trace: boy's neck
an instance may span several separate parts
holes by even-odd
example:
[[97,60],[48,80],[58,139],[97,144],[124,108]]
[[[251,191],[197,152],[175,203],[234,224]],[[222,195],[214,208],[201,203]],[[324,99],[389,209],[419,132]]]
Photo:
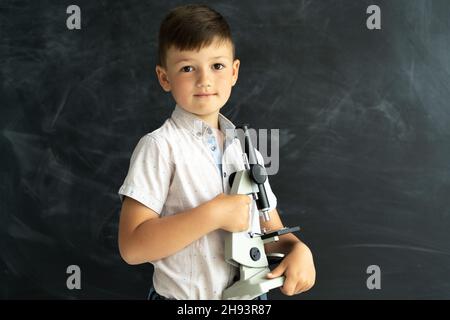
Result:
[[219,123],[218,119],[219,115],[219,111],[206,115],[200,115],[194,114],[195,116],[199,118],[206,123],[212,128],[217,129],[219,129]]

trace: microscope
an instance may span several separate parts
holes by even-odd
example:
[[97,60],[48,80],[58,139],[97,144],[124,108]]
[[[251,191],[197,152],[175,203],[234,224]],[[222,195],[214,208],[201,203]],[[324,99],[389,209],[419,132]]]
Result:
[[[299,226],[290,228],[283,228],[279,230],[267,233],[263,230],[257,234],[249,232],[241,232],[227,233],[225,239],[225,260],[229,263],[239,268],[239,280],[234,283],[229,287],[225,289],[222,295],[222,299],[241,299],[250,300],[268,292],[270,290],[282,286],[286,277],[282,276],[268,280],[266,276],[270,271],[269,266],[277,264],[284,258],[284,254],[280,253],[265,254],[264,244],[278,241],[281,235],[293,232],[299,231]],[[243,130],[244,138],[244,143],[243,158],[245,169],[231,174],[229,181],[231,188],[230,194],[241,194],[252,195],[253,199],[256,203],[260,215],[266,221],[270,221],[269,208],[269,204],[264,184],[267,178],[267,174],[264,166],[258,164],[255,149],[254,149],[248,129],[248,125],[244,125],[238,128]]]

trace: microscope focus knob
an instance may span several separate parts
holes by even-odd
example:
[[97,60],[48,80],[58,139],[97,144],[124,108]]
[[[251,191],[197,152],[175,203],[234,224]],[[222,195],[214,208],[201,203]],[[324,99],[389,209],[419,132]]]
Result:
[[262,165],[256,164],[251,167],[251,178],[258,184],[262,184],[266,181],[267,177],[267,174],[265,169]]
[[261,255],[261,254],[260,250],[256,247],[252,247],[250,250],[250,256],[253,261],[258,261],[260,259]]

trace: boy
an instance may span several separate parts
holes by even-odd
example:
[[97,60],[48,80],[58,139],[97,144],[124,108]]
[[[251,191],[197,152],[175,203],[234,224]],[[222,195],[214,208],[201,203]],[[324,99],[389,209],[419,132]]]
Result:
[[[230,187],[227,179],[231,173],[244,169],[241,146],[239,140],[228,134],[235,126],[219,112],[226,103],[237,80],[240,62],[234,55],[234,46],[228,24],[220,14],[206,6],[198,5],[188,5],[173,9],[162,22],[159,37],[159,60],[156,71],[159,82],[164,90],[171,93],[176,103],[172,116],[158,129],[144,136],[137,145],[131,158],[129,171],[119,192],[123,201],[119,229],[119,247],[122,258],[129,264],[152,263],[154,267],[153,283],[156,296],[165,299],[221,299],[222,292],[236,280],[239,270],[224,260],[224,236],[226,232],[236,232],[266,229],[277,230],[283,227],[276,209],[276,199],[267,180],[265,185],[271,207],[271,220],[260,225],[257,207],[248,195],[229,195]],[[292,234],[280,236],[280,241],[266,245],[266,252],[282,252],[287,254],[282,261],[267,277],[278,277],[284,274],[286,278],[282,291],[287,296],[310,290],[315,280],[315,271],[312,255],[308,247]],[[261,154],[257,152],[258,162],[264,164]]]

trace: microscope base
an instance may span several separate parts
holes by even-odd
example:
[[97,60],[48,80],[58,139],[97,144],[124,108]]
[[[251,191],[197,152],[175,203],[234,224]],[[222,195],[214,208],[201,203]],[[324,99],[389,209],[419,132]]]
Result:
[[259,268],[262,270],[250,278],[244,280],[240,280],[235,283],[223,291],[222,299],[227,300],[251,300],[269,291],[274,288],[279,287],[283,285],[285,277],[283,276],[272,279],[267,279],[266,276],[271,270],[267,267],[263,268]]

